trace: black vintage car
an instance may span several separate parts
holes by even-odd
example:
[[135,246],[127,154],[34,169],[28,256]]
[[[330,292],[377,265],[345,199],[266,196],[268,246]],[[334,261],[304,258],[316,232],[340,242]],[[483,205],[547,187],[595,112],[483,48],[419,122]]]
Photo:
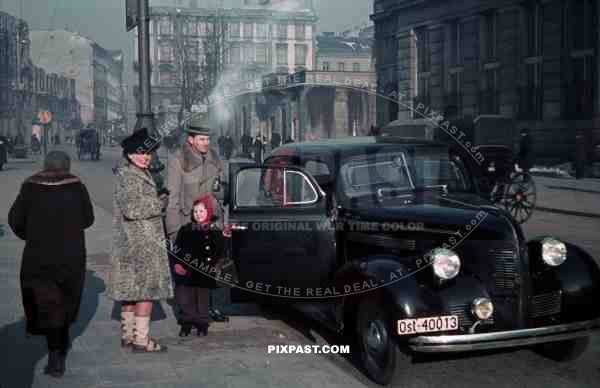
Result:
[[359,351],[364,368],[373,380],[381,384],[389,383],[396,371],[409,369],[409,364],[396,365],[412,353],[437,353],[528,346],[555,360],[570,360],[581,354],[588,346],[590,331],[600,326],[600,270],[593,258],[579,247],[550,236],[526,240],[521,227],[506,210],[496,206],[479,193],[465,155],[455,153],[446,145],[433,142],[371,137],[284,145],[268,156],[262,166],[232,164],[227,199],[233,231],[231,252],[240,272],[239,287],[249,294],[290,304],[331,329],[349,334],[357,340],[352,351]]

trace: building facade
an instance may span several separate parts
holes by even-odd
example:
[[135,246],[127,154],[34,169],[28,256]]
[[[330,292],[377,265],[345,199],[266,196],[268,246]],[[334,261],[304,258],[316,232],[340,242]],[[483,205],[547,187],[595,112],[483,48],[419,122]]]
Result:
[[600,51],[599,6],[596,0],[500,0],[488,1],[470,0],[450,3],[439,0],[375,0],[372,19],[375,23],[377,79],[385,95],[403,96],[402,104],[385,98],[377,98],[377,121],[380,126],[394,120],[410,120],[422,118],[416,107],[426,107],[448,118],[475,120],[479,117],[494,116],[513,120],[515,129],[530,128],[533,137],[535,154],[538,161],[552,163],[574,160],[580,155],[591,156],[593,145],[600,143],[600,103],[598,98],[600,65],[598,55]]
[[31,51],[31,35],[26,22],[8,14],[0,12],[0,133],[12,137],[19,135],[28,143],[32,134],[42,135],[41,128],[35,124],[38,112],[45,110],[51,111],[53,115],[52,121],[48,126],[48,135],[51,139],[56,135],[60,135],[63,129],[72,127],[79,119],[79,104],[75,94],[76,85],[75,80],[69,78],[60,73],[46,71],[44,68],[35,65]]
[[[74,80],[76,85],[75,95],[80,104],[79,121],[73,125],[72,129],[76,130],[89,125],[99,129],[103,135],[108,136],[115,126],[120,126],[124,121],[126,115],[123,109],[124,105],[123,80],[123,56],[121,51],[114,51],[105,49],[92,40],[75,32],[63,30],[54,30],[50,31],[34,31],[30,32],[31,40],[31,56],[33,63],[48,72],[52,72]],[[74,135],[70,132],[67,136]]]
[[[255,3],[240,0],[231,4],[233,8],[198,8],[194,2],[187,4],[179,3],[180,7],[151,7],[150,42],[152,73],[152,98],[153,108],[158,115],[158,123],[177,118],[183,108],[181,83],[183,66],[195,66],[198,70],[198,76],[193,80],[202,83],[207,75],[202,73],[207,69],[207,50],[214,46],[209,40],[215,40],[213,32],[216,27],[223,36],[218,61],[222,62],[211,76],[217,78],[211,83],[213,91],[199,89],[192,92],[200,99],[229,87],[236,91],[238,87],[273,74],[287,74],[314,69],[315,63],[316,16],[312,7],[312,1],[306,0],[289,3],[286,7],[278,7],[275,1]],[[238,138],[243,135],[271,137],[272,133],[284,134],[292,125],[293,111],[292,102],[283,95],[276,98],[259,92],[243,94],[228,103],[223,103],[214,108],[215,113],[211,116],[220,134],[229,133]],[[137,71],[137,50],[134,66]]]

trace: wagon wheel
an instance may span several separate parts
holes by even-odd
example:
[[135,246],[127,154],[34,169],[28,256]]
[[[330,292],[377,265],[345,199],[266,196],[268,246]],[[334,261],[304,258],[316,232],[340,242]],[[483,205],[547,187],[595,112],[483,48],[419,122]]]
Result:
[[536,187],[533,178],[527,173],[517,173],[511,176],[510,181],[506,182],[503,198],[501,202],[505,208],[517,222],[522,224],[530,218],[535,208],[536,198]]

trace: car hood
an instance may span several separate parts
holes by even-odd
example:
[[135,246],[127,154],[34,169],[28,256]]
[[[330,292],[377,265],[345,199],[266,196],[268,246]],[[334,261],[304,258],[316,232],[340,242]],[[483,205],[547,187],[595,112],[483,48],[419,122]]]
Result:
[[400,199],[386,200],[381,202],[363,199],[362,201],[350,201],[351,206],[344,206],[341,214],[347,219],[362,222],[401,222],[403,227],[415,226],[419,222],[418,226],[423,231],[429,231],[438,234],[454,234],[463,236],[469,232],[470,238],[485,239],[514,239],[515,233],[519,234],[518,227],[506,212],[490,204],[490,202],[474,194],[461,194],[441,195],[437,193],[422,193],[404,196]]

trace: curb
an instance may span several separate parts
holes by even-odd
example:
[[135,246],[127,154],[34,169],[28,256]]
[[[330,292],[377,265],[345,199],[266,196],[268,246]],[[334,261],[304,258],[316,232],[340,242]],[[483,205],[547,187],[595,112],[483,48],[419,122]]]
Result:
[[547,212],[551,213],[568,215],[580,217],[592,218],[596,219],[600,219],[600,214],[592,213],[586,213],[578,211],[561,209],[544,207],[540,206],[536,206],[534,210],[538,210]]

